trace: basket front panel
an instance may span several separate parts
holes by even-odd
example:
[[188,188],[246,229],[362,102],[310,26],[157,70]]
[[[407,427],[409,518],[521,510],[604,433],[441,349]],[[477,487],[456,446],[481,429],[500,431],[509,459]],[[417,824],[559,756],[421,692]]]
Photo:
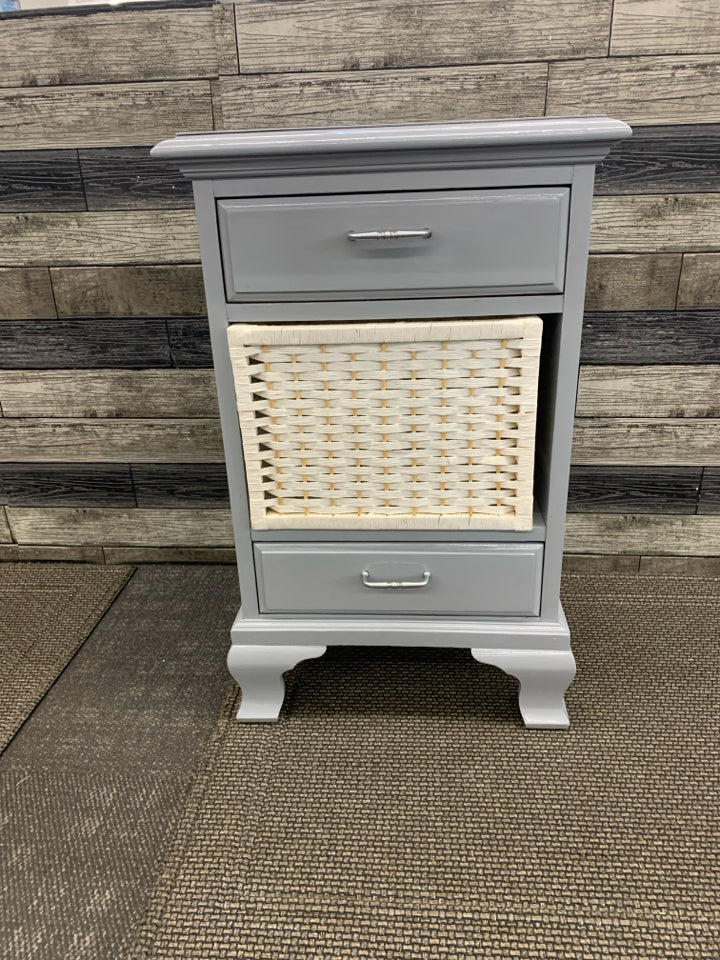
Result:
[[[288,327],[272,338],[264,327],[245,326],[231,346],[253,524],[257,528],[327,527],[528,528],[532,526],[532,483],[540,330],[538,318],[528,318],[527,336],[472,336],[472,325],[465,321],[458,337],[457,325],[434,322],[412,324],[428,339],[395,339],[385,324],[363,324],[349,342],[337,342],[330,328],[325,342],[303,342],[304,326]],[[507,332],[507,323],[497,320],[497,333]],[[311,339],[321,340],[315,323]],[[481,330],[493,332],[491,325],[483,321]]]

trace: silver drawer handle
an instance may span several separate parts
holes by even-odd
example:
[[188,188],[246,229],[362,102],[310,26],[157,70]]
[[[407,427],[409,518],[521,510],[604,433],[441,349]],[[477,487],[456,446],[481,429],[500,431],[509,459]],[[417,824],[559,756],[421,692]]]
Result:
[[424,587],[429,583],[431,575],[429,571],[423,571],[423,580],[413,581],[372,581],[369,579],[370,575],[367,570],[363,570],[361,574],[363,585],[370,588],[378,588],[382,589],[391,588],[413,588]]
[[352,241],[361,240],[400,240],[418,238],[426,239],[432,237],[432,231],[428,228],[414,230],[386,230],[364,231],[348,231],[347,238]]

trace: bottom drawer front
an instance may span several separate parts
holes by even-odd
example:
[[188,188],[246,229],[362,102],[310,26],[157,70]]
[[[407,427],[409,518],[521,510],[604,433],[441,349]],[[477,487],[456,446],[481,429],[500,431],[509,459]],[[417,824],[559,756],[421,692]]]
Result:
[[271,613],[397,614],[412,615],[539,615],[543,544],[517,544],[405,545],[291,544],[269,543],[255,545],[260,611]]

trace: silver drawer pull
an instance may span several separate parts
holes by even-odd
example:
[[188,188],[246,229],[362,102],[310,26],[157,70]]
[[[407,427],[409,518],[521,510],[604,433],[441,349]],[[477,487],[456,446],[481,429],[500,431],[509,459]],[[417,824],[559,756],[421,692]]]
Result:
[[432,231],[428,228],[413,230],[385,230],[363,231],[348,231],[347,238],[352,241],[361,240],[399,240],[419,238],[426,239],[432,237]]
[[423,580],[413,581],[372,581],[369,579],[370,575],[367,570],[363,570],[361,574],[363,585],[370,588],[377,588],[381,589],[392,588],[413,588],[424,587],[429,583],[431,575],[429,571],[423,571]]

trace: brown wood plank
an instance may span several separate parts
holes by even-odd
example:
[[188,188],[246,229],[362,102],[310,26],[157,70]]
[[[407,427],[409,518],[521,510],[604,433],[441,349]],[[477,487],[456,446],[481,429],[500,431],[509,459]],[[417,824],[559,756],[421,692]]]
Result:
[[193,208],[192,183],[182,175],[177,166],[150,158],[148,147],[127,147],[123,148],[100,148],[79,150],[79,156],[88,209],[92,211],[147,208],[160,209]]
[[5,418],[0,421],[0,462],[96,462],[101,463],[122,462],[220,462],[224,459],[218,420],[192,419],[166,420],[79,419]]
[[126,547],[104,546],[103,551],[106,564],[173,563],[219,563],[232,564],[236,563],[236,554],[234,547]]
[[197,316],[206,314],[206,307],[201,266],[172,264],[165,266],[60,267],[51,269],[50,273],[59,316],[67,318],[80,317],[122,317]]
[[149,211],[134,210],[101,212],[16,214],[0,215],[0,264],[8,266],[43,265],[70,265],[131,263],[198,262],[200,255],[194,211],[176,210]]
[[561,62],[550,64],[547,107],[547,115],[606,113],[632,123],[653,124],[718,122],[720,118],[720,58],[716,56],[668,56],[664,57],[637,57]]
[[696,124],[641,127],[635,127],[632,137],[615,145],[606,159],[596,170],[595,195],[604,195],[720,192],[720,124]]
[[140,509],[8,507],[8,518],[14,538],[20,544],[139,546],[143,547],[184,545],[198,547],[229,547],[233,545],[232,525],[229,510],[217,509],[182,510],[145,508]]
[[44,463],[0,463],[0,503],[24,506],[99,506],[132,507],[136,506],[129,464],[65,463]]
[[0,268],[0,320],[52,318],[56,316],[55,303],[48,269],[43,267],[33,267],[29,268]]
[[635,465],[640,462],[646,465],[670,466],[674,465],[699,466],[720,464],[720,421],[716,419],[576,418],[575,425],[572,460],[574,464]]
[[576,414],[580,417],[711,417],[720,418],[720,365],[685,365],[609,366],[584,366],[580,372]]
[[597,197],[594,202],[590,248],[593,252],[641,252],[702,251],[715,249],[720,244],[720,194],[681,194],[683,195]]
[[674,308],[682,262],[681,254],[600,254],[589,257],[585,305],[588,310],[657,310]]
[[678,307],[701,307],[720,306],[720,252],[710,254],[688,254],[683,257],[682,268],[678,292]]
[[605,313],[587,312],[584,317],[581,362],[587,364],[643,365],[650,364],[720,364],[720,310],[689,310],[685,311],[656,311]]
[[422,67],[507,61],[561,59],[606,55],[612,4],[607,0],[535,0],[532,4],[519,0],[498,4],[493,0],[430,0],[419,4],[403,0],[346,0],[341,5],[333,0],[273,0],[261,3],[241,3],[235,6],[241,73],[258,73]]
[[714,467],[706,467],[703,472],[698,507],[698,513],[705,515],[720,515],[720,468]]
[[221,118],[216,117],[218,127],[299,126],[370,122],[432,121],[543,115],[547,76],[547,65],[537,64],[509,64],[440,68],[271,75],[257,77],[221,78],[214,86],[214,100],[220,108]]
[[658,467],[634,466],[612,467],[596,465],[592,466],[573,466],[571,470],[568,509],[569,513],[639,513],[695,515],[702,472],[702,467]]
[[720,517],[613,514],[574,514],[568,516],[565,541],[565,550],[570,553],[628,554],[686,556],[720,556]]
[[198,464],[186,463],[146,464],[133,464],[131,467],[137,507],[212,508],[227,507],[229,503],[228,483],[225,465],[221,463]]
[[69,370],[48,371],[0,370],[0,404],[6,417],[65,417],[176,418],[215,417],[219,416],[214,375],[211,370]]
[[102,548],[94,546],[32,546],[12,544],[0,547],[0,561],[17,562],[50,561],[100,563],[110,562],[105,560]]
[[4,507],[0,507],[0,543],[12,543],[12,537],[6,514]]
[[21,321],[5,321],[0,324],[0,367],[13,370],[118,368],[135,369],[172,366],[165,322],[161,319],[146,320],[124,319],[94,319],[89,320]]
[[613,12],[610,55],[697,53],[720,50],[720,7],[716,0],[615,0]]
[[223,72],[237,72],[237,60],[231,8],[219,6],[168,10],[119,8],[110,12],[94,11],[93,16],[53,15],[4,20],[0,36],[0,87],[27,87],[164,80],[213,77]]
[[691,557],[678,557],[642,556],[640,560],[640,567],[639,571],[641,575],[666,576],[708,577],[720,577],[720,557],[709,557],[705,556]]
[[563,575],[570,574],[638,574],[640,556],[597,555],[565,553],[563,557]]
[[204,80],[16,89],[0,91],[0,150],[74,147],[153,144],[182,130],[206,130],[214,128],[209,81]]
[[73,150],[55,150],[31,151],[19,150],[15,151],[4,151],[0,153],[0,212],[65,211],[86,210],[86,205],[77,152]]

